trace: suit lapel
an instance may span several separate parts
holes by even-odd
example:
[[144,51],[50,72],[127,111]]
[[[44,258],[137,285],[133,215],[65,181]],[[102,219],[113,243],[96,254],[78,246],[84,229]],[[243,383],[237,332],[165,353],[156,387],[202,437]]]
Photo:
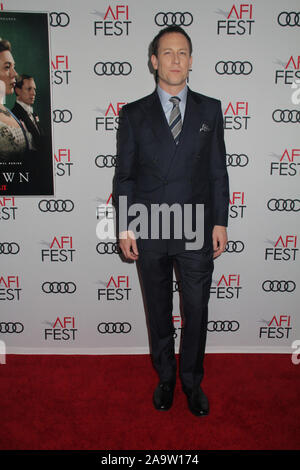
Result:
[[154,133],[162,145],[167,140],[168,145],[175,149],[176,145],[172,134],[167,121],[158,95],[156,91],[150,96],[150,98],[145,109],[148,117],[150,125]]
[[156,91],[150,95],[147,101],[144,105],[144,111],[148,121],[149,126],[152,130],[157,140],[157,145],[158,151],[152,153],[152,158],[162,176],[166,175],[166,172],[177,146],[176,145],[167,121],[157,92]]

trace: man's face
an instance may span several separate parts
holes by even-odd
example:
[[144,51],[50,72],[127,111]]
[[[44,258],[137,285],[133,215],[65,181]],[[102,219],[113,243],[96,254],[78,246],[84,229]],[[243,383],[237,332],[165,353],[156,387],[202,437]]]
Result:
[[158,73],[159,85],[166,91],[171,91],[176,88],[183,88],[185,85],[189,70],[192,64],[192,58],[190,54],[189,45],[188,41],[183,34],[174,32],[165,34],[160,38],[159,43],[157,57],[154,55],[151,56],[151,60],[153,67]]
[[13,93],[17,74],[15,70],[15,65],[14,60],[10,51],[2,51],[0,54],[0,79],[5,85],[5,91],[7,95]]
[[36,87],[34,79],[24,79],[23,81],[23,85],[21,89],[17,88],[16,94],[17,94],[19,100],[29,105],[33,105],[35,100],[36,94]]

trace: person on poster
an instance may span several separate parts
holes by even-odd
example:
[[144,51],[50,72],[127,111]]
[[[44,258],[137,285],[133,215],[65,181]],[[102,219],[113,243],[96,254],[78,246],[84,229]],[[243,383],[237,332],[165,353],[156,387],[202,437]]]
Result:
[[1,95],[0,108],[0,162],[4,163],[8,161],[11,162],[15,161],[16,162],[22,161],[26,153],[32,145],[32,138],[21,122],[8,108],[4,106],[6,95],[10,95],[14,93],[14,88],[16,81],[17,73],[15,69],[15,63],[12,54],[10,42],[4,39],[0,39],[0,91]]
[[182,204],[191,203],[193,207],[200,203],[204,204],[204,245],[199,249],[187,249],[185,239],[172,239],[136,237],[136,232],[130,229],[132,218],[128,217],[126,229],[116,228],[120,248],[126,260],[136,261],[141,277],[148,315],[150,343],[153,364],[158,374],[159,382],[153,393],[153,402],[156,410],[167,410],[172,406],[175,386],[177,365],[174,348],[174,328],[172,318],[173,266],[177,266],[180,277],[184,316],[179,373],[183,390],[186,395],[189,409],[196,417],[209,414],[209,401],[201,386],[204,373],[203,363],[206,345],[208,306],[214,261],[225,249],[227,242],[227,232],[229,197],[229,188],[224,137],[223,118],[220,100],[192,91],[186,84],[192,63],[192,42],[186,31],[177,25],[162,29],[153,40],[151,46],[151,63],[156,75],[157,88],[150,95],[123,106],[118,135],[118,160],[113,185],[113,192],[118,224],[121,196],[127,198],[129,208],[133,203],[142,203],[151,209],[154,204]]
[[33,77],[29,75],[22,74],[17,76],[17,80],[15,86],[16,102],[12,110],[13,114],[21,121],[23,122],[27,130],[32,136],[33,144],[35,149],[40,149],[42,144],[42,138],[43,134],[41,126],[40,127],[39,117],[34,111],[33,106],[35,102],[36,94],[36,85],[35,81]]

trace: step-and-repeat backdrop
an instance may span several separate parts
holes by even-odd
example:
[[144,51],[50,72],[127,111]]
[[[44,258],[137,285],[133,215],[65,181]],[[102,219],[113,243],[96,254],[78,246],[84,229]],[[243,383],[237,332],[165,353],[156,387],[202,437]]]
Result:
[[[49,12],[51,48],[52,102],[55,195],[50,197],[16,197],[0,195],[0,338],[8,353],[99,354],[147,353],[149,349],[144,306],[136,265],[121,261],[114,238],[100,240],[97,235],[104,211],[109,219],[111,208],[112,179],[117,162],[116,141],[120,110],[124,104],[152,92],[155,85],[148,63],[149,44],[161,27],[174,24],[184,27],[193,40],[193,66],[189,81],[190,89],[222,100],[230,189],[229,241],[225,253],[216,260],[210,298],[207,352],[292,352],[292,343],[300,337],[299,302],[299,267],[300,61],[299,38],[300,17],[299,2],[295,0],[256,0],[249,3],[226,0],[199,1],[91,0],[80,2],[65,0],[2,0],[0,10]],[[174,272],[174,333],[178,349],[182,325],[180,306],[180,285]]]

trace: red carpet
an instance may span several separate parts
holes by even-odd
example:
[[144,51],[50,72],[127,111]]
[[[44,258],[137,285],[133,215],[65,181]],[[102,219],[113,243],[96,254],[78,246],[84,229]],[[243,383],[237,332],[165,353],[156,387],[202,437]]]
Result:
[[156,411],[152,404],[152,395],[158,379],[152,368],[149,355],[118,356],[54,356],[8,355],[6,365],[0,365],[1,389],[0,393],[1,403],[0,450],[135,450],[139,449],[146,450],[293,450],[300,449],[300,366],[292,364],[290,355],[234,354],[207,354],[205,361],[206,371],[203,388],[209,398],[211,410],[209,417],[195,418],[188,410],[185,396],[178,380],[172,409],[165,412]]

